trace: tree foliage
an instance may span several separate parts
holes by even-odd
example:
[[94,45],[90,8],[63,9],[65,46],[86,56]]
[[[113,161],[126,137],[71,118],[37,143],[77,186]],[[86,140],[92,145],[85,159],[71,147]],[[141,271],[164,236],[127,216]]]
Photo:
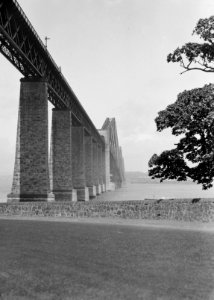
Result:
[[154,154],[149,161],[149,175],[153,178],[160,178],[162,181],[166,179],[175,179],[179,181],[185,180],[189,177],[195,182],[202,184],[203,189],[211,188],[214,175],[214,120],[213,116],[214,100],[214,85],[210,84],[205,86],[202,88],[198,88],[183,92],[179,94],[175,103],[170,105],[164,110],[159,112],[158,116],[155,120],[158,132],[171,127],[173,135],[181,137],[175,148],[171,150],[164,151],[160,155]]
[[172,53],[168,54],[167,61],[170,62],[178,62],[186,70],[181,73],[186,72],[190,70],[200,70],[206,72],[214,72],[214,16],[209,17],[211,18],[200,19],[197,24],[192,34],[199,36],[198,37],[203,40],[203,43],[187,43],[183,46],[179,48],[179,47]]

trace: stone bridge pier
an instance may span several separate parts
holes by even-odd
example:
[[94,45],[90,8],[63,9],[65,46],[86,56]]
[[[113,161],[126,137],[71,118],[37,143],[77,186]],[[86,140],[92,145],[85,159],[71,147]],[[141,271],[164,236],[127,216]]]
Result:
[[99,147],[96,141],[93,140],[93,172],[94,184],[96,188],[96,195],[100,195],[101,193],[100,177],[99,170]]
[[52,124],[51,147],[50,168],[51,180],[51,189],[54,195],[56,201],[77,201],[77,191],[73,185],[73,175],[74,169],[72,165],[72,115],[70,110],[61,110],[54,108],[52,111]]
[[[102,131],[103,141],[95,138],[81,123],[75,116],[70,109],[66,109],[52,108],[52,121],[50,151],[50,157],[48,146],[48,87],[45,80],[35,78],[29,79],[23,78],[21,80],[19,110],[17,133],[16,151],[14,172],[11,192],[8,196],[8,202],[31,201],[87,201],[94,198],[104,192],[111,189],[112,184],[118,187],[121,179],[115,171],[117,167],[112,159],[111,149],[107,137],[108,133]],[[111,175],[112,169],[114,176]]]
[[72,129],[72,150],[73,175],[73,179],[74,187],[77,191],[77,196],[78,200],[84,201],[88,201],[89,199],[89,190],[87,186],[86,185],[86,170],[85,165],[86,167],[85,160],[85,144],[84,140],[85,138],[85,134],[84,127],[80,126],[73,126]]
[[88,186],[89,194],[89,198],[93,199],[94,198],[96,197],[96,187],[95,183],[96,183],[94,176],[94,164],[93,145],[93,139],[91,135],[86,132],[85,133],[84,141],[85,145],[85,168],[86,184],[87,188]]
[[48,96],[47,83],[41,79],[27,79],[21,79],[19,110],[17,132],[16,151],[14,173],[11,193],[8,196],[8,202],[31,201],[50,201],[54,200],[54,195],[50,191],[49,169],[48,160]]

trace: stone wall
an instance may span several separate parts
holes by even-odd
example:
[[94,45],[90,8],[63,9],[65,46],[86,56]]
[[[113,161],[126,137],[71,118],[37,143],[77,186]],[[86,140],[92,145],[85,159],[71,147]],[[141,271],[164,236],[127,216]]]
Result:
[[48,202],[16,203],[0,203],[0,216],[33,216],[68,217],[77,218],[82,217],[86,218],[101,217],[115,218],[132,219],[170,220],[189,221],[200,221],[205,222],[214,221],[214,200],[210,199],[179,199],[173,200],[156,200],[134,201],[126,201],[102,202],[95,200],[88,202],[62,202],[58,203],[54,202]]

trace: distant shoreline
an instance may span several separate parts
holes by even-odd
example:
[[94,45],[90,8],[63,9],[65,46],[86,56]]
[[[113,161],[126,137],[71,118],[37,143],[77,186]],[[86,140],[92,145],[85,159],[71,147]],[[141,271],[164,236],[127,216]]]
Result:
[[195,185],[195,183],[190,181],[184,181],[180,182],[176,181],[166,181],[162,182],[156,181],[152,182],[154,181],[130,181],[126,183],[129,184],[158,184],[162,185],[167,184],[165,185],[171,184],[186,185]]

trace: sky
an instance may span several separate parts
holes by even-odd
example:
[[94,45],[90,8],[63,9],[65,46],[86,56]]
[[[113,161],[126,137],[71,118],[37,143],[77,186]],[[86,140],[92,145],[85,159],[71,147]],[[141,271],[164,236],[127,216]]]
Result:
[[[107,117],[116,117],[119,142],[122,147],[126,171],[147,171],[149,158],[155,153],[159,154],[164,150],[172,148],[177,139],[171,135],[170,129],[163,132],[157,132],[154,120],[158,113],[176,100],[178,93],[213,82],[214,74],[193,71],[180,75],[182,71],[178,64],[167,63],[166,59],[167,55],[178,47],[189,41],[195,41],[192,31],[199,19],[214,15],[214,0],[209,0],[44,0],[17,0],[42,40],[48,35],[48,49],[58,66],[60,66],[65,77],[96,127],[100,129]],[[12,174],[14,165],[20,82],[21,74],[0,54],[0,174]],[[51,112],[48,117],[51,121]]]

